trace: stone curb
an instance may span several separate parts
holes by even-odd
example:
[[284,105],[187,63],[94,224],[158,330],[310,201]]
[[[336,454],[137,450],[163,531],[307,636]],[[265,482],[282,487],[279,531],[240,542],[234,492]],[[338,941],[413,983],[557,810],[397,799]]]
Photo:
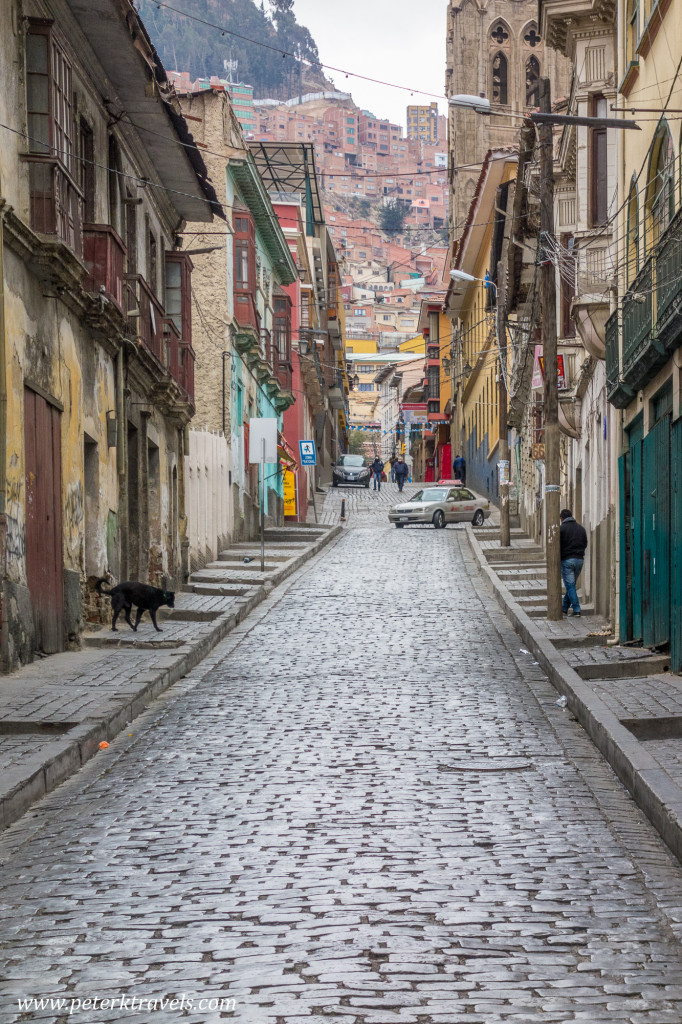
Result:
[[106,718],[81,722],[62,737],[43,745],[41,765],[24,776],[19,769],[8,773],[3,779],[0,795],[0,831],[19,819],[31,805],[53,790],[82,767],[99,749],[100,742],[112,739],[137,717],[157,696],[192,670],[273,591],[274,587],[297,571],[343,531],[340,525],[330,527],[321,524],[318,528],[327,531],[305,550],[295,555],[290,564],[280,570],[252,595],[244,600],[237,611],[226,613],[217,619],[214,628],[195,643],[186,645],[158,658],[158,671],[147,670],[133,678],[133,683],[139,683],[139,689]]
[[496,600],[525,644],[532,653],[557,691],[567,697],[569,709],[605,758],[676,857],[682,861],[682,790],[647,751],[644,745],[623,725],[619,719],[589,687],[519,605],[505,585],[490,567],[471,526],[466,524],[468,540],[483,573],[491,584]]

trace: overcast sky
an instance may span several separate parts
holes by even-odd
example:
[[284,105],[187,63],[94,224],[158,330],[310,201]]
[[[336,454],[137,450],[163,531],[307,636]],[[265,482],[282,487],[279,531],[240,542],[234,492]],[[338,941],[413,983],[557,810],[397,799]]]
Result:
[[[309,29],[318,46],[322,62],[397,84],[425,90],[438,95],[430,97],[392,88],[326,71],[339,91],[350,92],[358,106],[406,127],[406,105],[413,103],[427,103],[444,94],[445,64],[445,40],[447,0],[295,0],[294,9],[297,20]],[[439,99],[440,113],[446,113],[445,100]]]

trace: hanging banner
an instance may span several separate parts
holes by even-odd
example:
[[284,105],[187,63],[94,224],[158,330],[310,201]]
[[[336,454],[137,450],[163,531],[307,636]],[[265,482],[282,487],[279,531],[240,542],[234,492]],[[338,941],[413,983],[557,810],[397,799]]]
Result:
[[296,507],[296,480],[295,473],[289,469],[285,469],[283,475],[283,489],[284,511],[284,516],[296,516],[297,512]]
[[[535,351],[533,373],[531,387],[533,391],[544,388],[544,370],[543,345],[535,345]],[[567,390],[563,355],[558,354],[557,359],[557,386],[559,391]]]

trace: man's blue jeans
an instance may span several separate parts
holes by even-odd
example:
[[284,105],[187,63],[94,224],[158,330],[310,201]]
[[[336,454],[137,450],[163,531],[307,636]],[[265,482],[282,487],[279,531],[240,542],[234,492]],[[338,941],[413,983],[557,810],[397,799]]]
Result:
[[561,576],[566,589],[562,602],[562,611],[567,612],[570,606],[575,614],[580,613],[580,607],[577,594],[576,584],[583,567],[584,560],[579,558],[570,558],[561,561]]
[[381,490],[381,472],[374,472],[373,474],[374,482],[373,489]]

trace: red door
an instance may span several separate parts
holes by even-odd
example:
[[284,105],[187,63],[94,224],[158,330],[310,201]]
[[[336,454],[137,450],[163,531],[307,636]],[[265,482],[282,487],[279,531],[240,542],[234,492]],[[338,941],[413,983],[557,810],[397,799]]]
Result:
[[25,476],[26,498],[26,570],[33,611],[35,631],[35,649],[49,654],[63,649],[62,515],[61,510],[61,444],[59,411],[32,390],[25,388],[24,395]]
[[452,476],[452,464],[451,445],[448,443],[442,445],[441,452],[441,476],[446,479],[450,479]]

